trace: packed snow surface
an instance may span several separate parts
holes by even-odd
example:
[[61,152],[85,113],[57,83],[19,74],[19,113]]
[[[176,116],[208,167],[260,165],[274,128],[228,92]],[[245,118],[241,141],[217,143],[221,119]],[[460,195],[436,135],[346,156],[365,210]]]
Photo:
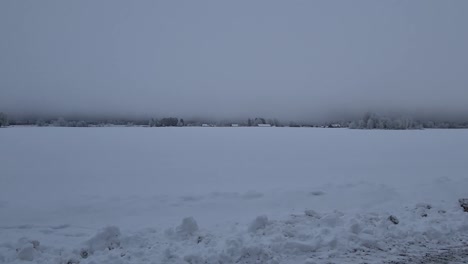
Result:
[[468,130],[430,130],[396,131],[296,128],[54,128],[11,127],[0,129],[0,257],[0,263],[79,263],[83,264],[148,263],[388,263],[460,262],[468,260],[468,215],[459,204],[459,199],[468,198]]

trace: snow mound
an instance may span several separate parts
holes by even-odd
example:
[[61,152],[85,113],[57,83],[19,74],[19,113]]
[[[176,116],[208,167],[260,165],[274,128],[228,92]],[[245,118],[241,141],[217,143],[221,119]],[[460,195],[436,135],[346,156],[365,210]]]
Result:
[[22,249],[18,252],[18,259],[28,261],[32,261],[34,258],[35,253],[36,255],[35,249],[31,246],[29,246]]
[[84,244],[85,246],[80,252],[81,257],[85,258],[97,251],[112,250],[119,247],[121,243],[120,239],[121,235],[119,228],[114,226],[108,226],[100,231],[94,236],[88,240]]
[[309,210],[305,210],[304,212],[306,216],[307,214],[307,216],[319,219],[321,218],[320,214],[313,210],[307,209]]
[[16,251],[18,252],[17,257],[20,260],[28,261],[32,261],[36,258],[41,254],[40,247],[40,242],[36,240],[29,240],[26,238],[21,238],[18,242],[16,246]]
[[188,237],[192,236],[197,232],[199,228],[197,223],[193,217],[188,217],[183,219],[181,225],[179,225],[176,229],[177,234],[181,237]]
[[263,215],[262,216],[258,216],[250,225],[248,228],[248,231],[254,233],[258,231],[258,230],[265,229],[269,223],[268,218],[267,216]]
[[[458,206],[443,209],[433,206],[418,204],[392,213],[384,212],[368,212],[344,213],[339,211],[317,212],[308,209],[302,215],[291,215],[283,219],[271,220],[265,215],[260,215],[248,225],[217,230],[200,230],[197,223],[193,217],[183,218],[180,224],[165,232],[160,232],[156,229],[146,229],[132,234],[121,234],[119,228],[114,226],[106,227],[75,247],[69,248],[43,246],[37,241],[25,239],[15,244],[0,244],[0,263],[21,263],[26,260],[35,263],[86,264],[152,263],[185,264],[238,263],[242,264],[259,263],[277,264],[282,263],[349,263],[392,263],[404,262],[406,256],[424,256],[424,254],[456,247],[468,248],[468,215]],[[428,214],[422,218],[421,210]],[[446,213],[438,213],[442,209]]]
[[[345,259],[358,262],[371,261],[372,256],[384,256],[388,259],[398,260],[413,250],[418,248],[423,255],[426,250],[455,245],[468,242],[468,215],[460,210],[453,210],[443,214],[430,214],[424,218],[414,213],[414,209],[408,209],[398,212],[398,225],[391,221],[389,214],[395,222],[396,216],[386,213],[367,213],[347,214],[337,211],[323,213],[321,217],[315,217],[319,214],[313,211],[303,215],[291,215],[288,219],[271,221],[266,215],[259,216],[248,226],[247,230],[211,237],[214,241],[205,244],[185,243],[178,245],[170,245],[165,249],[171,257],[164,258],[166,263],[283,263],[326,263],[331,259]],[[374,263],[381,263],[380,260],[373,259]]]

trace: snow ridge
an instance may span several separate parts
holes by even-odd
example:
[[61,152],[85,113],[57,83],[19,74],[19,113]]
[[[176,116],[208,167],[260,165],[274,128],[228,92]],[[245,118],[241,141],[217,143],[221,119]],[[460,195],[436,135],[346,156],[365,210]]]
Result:
[[307,209],[304,214],[290,216],[281,220],[271,220],[265,215],[258,216],[247,226],[234,226],[229,233],[217,233],[201,228],[193,217],[184,218],[179,226],[165,230],[147,229],[131,234],[122,234],[117,226],[109,226],[99,231],[93,236],[80,244],[66,248],[56,245],[43,245],[38,241],[22,237],[17,243],[4,243],[0,245],[0,263],[58,263],[76,264],[117,263],[166,263],[170,264],[231,263],[316,263],[365,261],[371,263],[402,263],[411,255],[413,259],[445,256],[449,253],[435,254],[441,250],[448,252],[446,248],[457,248],[457,252],[465,252],[468,247],[468,215],[459,207],[454,206],[448,210],[425,204],[418,204],[412,207],[403,208],[397,215],[399,222],[391,221],[390,214],[378,213],[368,213],[346,214],[339,211],[320,213]]

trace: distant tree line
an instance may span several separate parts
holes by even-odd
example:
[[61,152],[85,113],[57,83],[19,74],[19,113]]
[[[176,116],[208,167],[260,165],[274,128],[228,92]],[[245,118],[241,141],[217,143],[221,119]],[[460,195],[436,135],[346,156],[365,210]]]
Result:
[[168,118],[163,118],[159,119],[155,118],[151,118],[148,125],[150,127],[170,127],[181,126],[185,126],[184,120],[173,117],[166,117]]
[[261,117],[253,118],[249,118],[246,120],[242,121],[222,120],[224,121],[203,120],[199,119],[189,120],[180,119],[175,117],[160,118],[162,119],[155,118],[151,118],[148,123],[148,127],[160,127],[183,126],[210,126],[215,127],[213,126],[220,127],[230,127],[234,124],[238,126],[257,126],[261,124],[267,125],[268,124],[272,126],[283,126],[277,119],[266,119]]
[[[62,117],[53,119],[39,118],[33,118],[13,120],[8,121],[8,119],[5,114],[0,113],[0,126],[13,125],[22,125],[44,127],[95,127],[118,126],[137,126],[160,127],[204,126],[217,127],[230,127],[234,125],[242,127],[255,127],[261,125],[269,125],[277,127],[289,126],[290,127],[331,127],[335,123],[319,124],[315,124],[296,122],[291,122],[286,124],[281,122],[277,119],[269,119],[262,117],[258,117],[241,120],[226,120],[216,121],[208,119],[193,119],[185,120],[181,118],[174,117],[152,118],[146,121],[143,119],[136,120],[128,119],[107,119],[103,120],[89,119],[74,119],[68,120]],[[340,126],[347,126],[347,122],[346,124],[342,122]]]
[[265,125],[278,126],[276,127],[284,126],[277,120],[279,119],[266,119],[262,117],[258,117],[254,118],[251,118],[247,119],[247,124],[243,124],[243,125],[251,127],[252,126]]
[[9,125],[9,121],[7,115],[1,112],[0,113],[0,127],[5,127]]
[[353,121],[346,121],[315,123],[297,122],[282,123],[277,119],[269,119],[261,117],[250,118],[242,120],[221,120],[199,119],[195,118],[183,120],[182,118],[172,117],[141,119],[72,119],[68,120],[62,117],[53,119],[33,118],[16,120],[11,118],[9,119],[6,114],[0,112],[0,127],[4,127],[10,125],[23,125],[45,127],[94,127],[117,126],[137,126],[160,127],[204,126],[215,127],[229,127],[234,126],[245,127],[268,126],[280,127],[284,126],[291,127],[312,127],[335,128],[348,127],[352,129],[378,129],[399,130],[432,128],[468,128],[468,122],[428,121],[415,120],[409,117],[389,117],[380,115],[373,113],[366,113],[361,119]]
[[417,129],[421,129],[423,128],[422,124],[407,117],[394,118],[390,118],[382,116],[372,113],[366,113],[361,120],[353,121],[349,124],[349,128],[354,129],[383,129],[398,130]]
[[350,122],[348,127],[351,129],[376,129],[399,130],[419,129],[428,128],[468,128],[468,122],[450,122],[430,121],[426,121],[414,120],[409,117],[402,117],[392,118],[378,115],[374,113],[366,113],[362,119]]
[[117,119],[113,120],[79,120],[75,119],[71,120],[68,120],[62,117],[55,119],[45,119],[41,118],[35,119],[31,119],[11,120],[10,125],[24,125],[28,126],[51,127],[95,127],[118,126],[127,126],[144,125],[148,123],[146,122],[138,121],[122,119],[122,120]]

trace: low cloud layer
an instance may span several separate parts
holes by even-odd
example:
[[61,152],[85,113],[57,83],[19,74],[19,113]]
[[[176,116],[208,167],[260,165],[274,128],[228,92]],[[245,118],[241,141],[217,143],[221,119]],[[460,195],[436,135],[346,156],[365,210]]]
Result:
[[452,115],[466,118],[468,114],[468,56],[467,1],[229,1],[54,1],[0,1],[0,110],[13,115],[37,114],[63,115],[179,116],[183,117],[240,118],[251,116],[263,116],[294,120],[319,120],[359,115],[366,111],[411,114],[426,116]]

